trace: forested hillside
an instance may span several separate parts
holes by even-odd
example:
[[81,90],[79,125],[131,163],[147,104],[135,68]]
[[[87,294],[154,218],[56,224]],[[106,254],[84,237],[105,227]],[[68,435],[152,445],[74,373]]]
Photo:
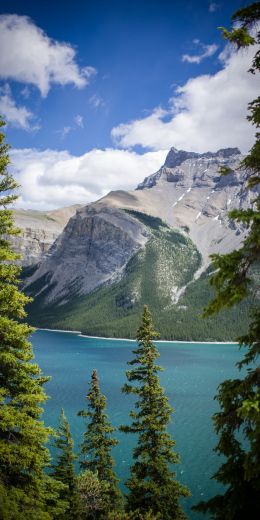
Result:
[[144,249],[138,252],[128,263],[120,281],[102,286],[95,291],[85,296],[71,295],[70,301],[66,304],[55,303],[44,307],[42,301],[50,289],[46,279],[40,279],[30,287],[30,294],[39,294],[28,307],[29,319],[32,324],[39,327],[54,328],[69,330],[78,330],[85,334],[112,337],[134,337],[140,314],[144,304],[148,304],[154,316],[154,321],[163,339],[214,341],[232,341],[245,330],[248,322],[248,302],[244,302],[241,306],[221,314],[218,318],[212,317],[205,320],[201,319],[203,309],[213,295],[208,283],[208,271],[203,273],[197,281],[193,279],[201,264],[201,256],[189,238],[171,228],[160,219],[137,212],[129,212],[147,227],[151,236]]

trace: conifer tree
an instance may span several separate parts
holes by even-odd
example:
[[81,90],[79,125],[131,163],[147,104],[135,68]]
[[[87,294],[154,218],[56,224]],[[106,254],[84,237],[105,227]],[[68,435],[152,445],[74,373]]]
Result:
[[88,401],[88,409],[79,412],[80,416],[88,418],[87,427],[81,447],[81,452],[82,456],[80,464],[82,470],[89,470],[96,473],[100,482],[107,485],[103,487],[106,490],[103,492],[109,496],[109,511],[120,507],[120,493],[117,486],[118,481],[113,470],[114,462],[111,453],[113,446],[117,445],[118,441],[111,436],[115,429],[111,426],[106,413],[106,397],[100,393],[99,382],[96,370],[93,370],[90,385],[89,391],[86,397]]
[[[260,517],[260,393],[259,389],[260,383],[259,367],[255,366],[260,352],[260,317],[259,300],[255,299],[255,305],[252,315],[252,321],[246,335],[238,339],[241,347],[246,349],[245,357],[238,364],[238,368],[248,369],[244,377],[225,381],[219,386],[217,398],[221,410],[213,416],[215,431],[220,436],[215,451],[226,459],[213,477],[227,487],[225,492],[197,505],[194,509],[211,514],[211,518],[218,520],[243,520],[247,518],[254,519]],[[260,257],[260,198],[259,191],[254,194],[254,206],[249,210],[237,209],[229,213],[230,218],[242,222],[248,229],[248,234],[240,249],[225,255],[213,255],[213,265],[215,273],[210,281],[216,290],[216,296],[206,310],[205,315],[215,314],[224,307],[230,307],[239,302],[250,293],[252,298],[258,293],[254,291]],[[260,2],[242,8],[232,16],[236,26],[230,31],[222,27],[224,37],[239,48],[245,48],[260,42],[259,24],[260,20]],[[247,170],[247,188],[256,187],[260,181],[260,133],[256,132],[256,141],[248,155],[243,159],[241,166]],[[248,118],[259,130],[260,122],[260,96],[249,104],[250,113]],[[255,74],[260,71],[260,52],[258,47],[249,72]],[[222,173],[228,176],[229,170],[224,168]],[[250,31],[254,27],[254,34]]]
[[61,499],[67,502],[68,506],[67,510],[59,516],[59,520],[77,520],[80,518],[79,507],[79,496],[77,490],[77,481],[74,464],[77,457],[73,452],[73,447],[74,445],[68,421],[66,417],[63,408],[61,411],[59,427],[57,433],[57,437],[54,443],[56,449],[58,450],[56,463],[53,467],[52,475],[57,481],[61,482],[64,486],[61,490],[60,495]]
[[[159,353],[152,341],[159,335],[154,331],[151,316],[145,305],[141,325],[137,332],[138,349],[134,351],[135,357],[129,364],[136,367],[126,373],[129,384],[125,384],[122,390],[127,394],[132,393],[137,396],[136,411],[131,411],[130,416],[133,420],[131,426],[122,426],[121,430],[126,433],[133,433],[138,435],[137,447],[133,451],[134,464],[131,468],[131,475],[126,484],[130,491],[127,497],[127,510],[132,511],[138,511],[143,515],[150,511],[153,515],[160,514],[163,520],[177,520],[187,518],[179,503],[179,499],[189,495],[189,491],[176,480],[175,475],[169,465],[179,463],[179,457],[173,450],[175,443],[166,431],[173,410],[170,406],[159,381],[158,372],[163,369],[154,362],[159,357]],[[136,381],[136,385],[131,384]]]
[[[44,473],[44,468],[49,462],[49,453],[45,446],[51,431],[39,420],[42,413],[42,405],[47,399],[42,387],[46,380],[37,364],[31,362],[33,355],[31,345],[27,339],[32,330],[26,323],[20,323],[20,319],[25,317],[24,305],[30,300],[19,290],[19,277],[20,269],[15,262],[18,256],[13,252],[10,242],[10,237],[20,232],[14,226],[12,209],[8,209],[16,198],[14,191],[17,187],[17,183],[8,172],[7,168],[9,163],[8,147],[4,142],[4,135],[1,131],[0,136],[0,368],[0,517],[5,520],[19,520],[23,518],[27,520],[48,520],[64,508],[58,500],[58,487],[56,482]],[[0,118],[0,128],[4,126],[4,122]]]
[[107,520],[111,508],[110,504],[109,483],[105,481],[101,481],[98,477],[98,474],[86,469],[77,476],[77,485],[80,498],[80,519],[85,520]]

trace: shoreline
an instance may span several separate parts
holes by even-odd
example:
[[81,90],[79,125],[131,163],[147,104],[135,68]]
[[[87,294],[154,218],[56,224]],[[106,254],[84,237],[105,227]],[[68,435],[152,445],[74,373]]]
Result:
[[[65,333],[76,334],[81,337],[86,338],[93,339],[120,341],[125,341],[136,342],[136,339],[126,338],[103,337],[101,336],[92,336],[80,333],[82,332],[80,331],[66,330],[57,329],[43,328],[39,328],[35,327],[36,330],[39,330],[53,332],[58,332]],[[178,340],[155,340],[155,343],[178,343],[201,344],[216,344],[239,345],[239,343],[234,341],[200,341]]]

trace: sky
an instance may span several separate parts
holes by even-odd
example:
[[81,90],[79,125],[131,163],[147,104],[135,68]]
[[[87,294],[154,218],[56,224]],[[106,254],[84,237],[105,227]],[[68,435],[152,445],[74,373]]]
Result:
[[180,0],[64,0],[60,2],[56,0],[0,0],[0,113],[7,122],[6,131],[7,140],[11,147],[12,171],[20,184],[18,206],[39,210],[48,210],[76,203],[85,203],[98,199],[113,189],[132,189],[148,175],[156,171],[163,163],[170,147],[200,152],[213,151],[227,147],[238,147],[245,154],[254,142],[254,128],[246,121],[247,103],[258,95],[257,78],[247,72],[255,50],[235,52],[221,36],[220,26],[230,27],[231,14],[246,4],[239,0],[202,0],[196,1]]

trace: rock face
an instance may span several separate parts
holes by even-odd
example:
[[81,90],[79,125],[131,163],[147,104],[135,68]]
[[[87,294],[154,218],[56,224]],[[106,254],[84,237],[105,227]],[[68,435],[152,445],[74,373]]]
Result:
[[[137,251],[143,247],[148,239],[149,234],[145,226],[124,211],[101,204],[97,206],[91,205],[79,209],[65,227],[63,231],[43,259],[38,268],[27,281],[25,287],[32,286],[38,280],[42,280],[40,292],[44,290],[47,284],[50,288],[46,302],[57,301],[64,303],[75,294],[87,294],[103,283],[118,280],[129,260]],[[34,297],[39,294],[34,291]]]
[[[148,177],[138,186],[137,190],[126,193],[121,191],[112,192],[100,201],[117,207],[132,208],[162,218],[171,226],[187,233],[202,254],[205,267],[209,262],[209,255],[213,253],[225,253],[238,247],[245,235],[245,229],[229,219],[228,212],[233,208],[244,208],[251,207],[254,194],[244,189],[246,179],[245,172],[237,169],[242,156],[237,148],[222,149],[214,153],[209,152],[201,154],[179,150],[171,148],[162,167],[155,173]],[[227,166],[232,170],[231,174],[223,177],[219,172],[219,166]]]
[[47,212],[34,211],[30,210],[15,210],[15,223],[21,230],[21,234],[12,238],[15,250],[22,255],[21,265],[30,266],[39,262],[60,234],[70,218],[70,217],[74,215],[79,205],[75,205],[69,207]]

